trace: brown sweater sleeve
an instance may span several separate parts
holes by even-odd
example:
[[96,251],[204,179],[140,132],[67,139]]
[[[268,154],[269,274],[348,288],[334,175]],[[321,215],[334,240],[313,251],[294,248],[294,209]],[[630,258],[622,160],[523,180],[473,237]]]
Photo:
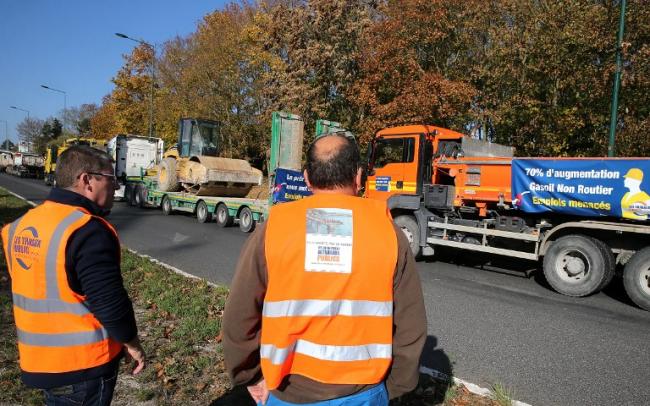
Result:
[[241,252],[225,307],[222,325],[222,342],[226,367],[234,385],[251,385],[262,379],[259,355],[262,307],[267,285],[267,271],[264,250],[264,244],[266,223],[261,223],[244,245]]
[[415,265],[415,260],[410,250],[410,246],[403,232],[395,226],[398,242],[398,259],[394,281],[394,305],[393,320],[394,324],[393,345],[393,362],[386,381],[387,390],[391,399],[398,397],[414,389],[418,382],[419,372],[419,361],[426,338],[427,332],[427,321],[420,281]]

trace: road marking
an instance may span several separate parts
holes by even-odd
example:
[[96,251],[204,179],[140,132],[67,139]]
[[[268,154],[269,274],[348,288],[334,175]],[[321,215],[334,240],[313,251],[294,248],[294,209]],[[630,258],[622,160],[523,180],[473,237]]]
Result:
[[[430,376],[437,379],[449,382],[451,379],[455,385],[461,385],[468,389],[471,392],[477,395],[485,397],[492,397],[492,392],[490,389],[484,388],[456,377],[452,377],[442,372],[424,366],[420,366],[419,372]],[[512,400],[512,406],[532,406],[524,402]]]
[[189,237],[189,236],[176,232],[172,240],[175,243],[179,243],[184,241],[188,239]]

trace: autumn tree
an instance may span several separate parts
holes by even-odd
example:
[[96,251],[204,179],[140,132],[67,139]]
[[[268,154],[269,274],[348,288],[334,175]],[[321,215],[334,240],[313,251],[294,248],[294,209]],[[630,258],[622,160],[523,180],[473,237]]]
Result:
[[114,129],[116,133],[140,134],[149,134],[149,119],[150,99],[153,79],[151,68],[152,59],[155,57],[153,48],[145,44],[141,44],[133,49],[131,54],[125,56],[125,63],[112,80],[116,86],[110,96],[110,101],[113,105],[113,110],[116,114],[114,118]]
[[264,49],[268,50],[277,58],[274,68],[267,77],[270,88],[273,93],[271,109],[288,111],[302,115],[309,129],[313,129],[314,121],[321,118],[339,121],[348,127],[355,127],[359,119],[358,108],[352,100],[356,97],[353,88],[359,74],[359,39],[370,25],[374,6],[368,2],[353,0],[312,0],[308,1],[279,1],[268,7],[267,11],[270,17],[261,22],[261,29],[264,34]]
[[[476,121],[497,141],[515,146],[518,155],[575,156],[605,155],[606,151],[619,5],[610,1],[578,0],[562,1],[510,0],[480,2],[467,16],[461,36],[468,47],[468,52],[459,59],[462,70],[477,90],[472,106]],[[643,59],[643,44],[647,44],[648,32],[648,7],[641,1],[632,1],[627,15],[632,17],[625,34],[628,42],[623,86],[621,94],[621,112],[630,111],[631,105],[645,106],[634,99],[647,100],[647,89],[630,92],[632,83],[644,86],[643,66],[647,66],[648,58]],[[623,113],[619,125],[625,140],[625,130],[644,121],[627,113]]]
[[361,117],[358,132],[365,141],[379,128],[402,123],[429,123],[452,127],[462,127],[469,119],[468,112],[477,90],[466,79],[459,78],[454,73],[456,59],[452,46],[455,42],[454,33],[459,22],[458,17],[470,1],[420,0],[389,1],[383,2],[379,10],[381,14],[363,38],[359,60],[361,67],[360,78],[353,90],[353,101],[360,107]]

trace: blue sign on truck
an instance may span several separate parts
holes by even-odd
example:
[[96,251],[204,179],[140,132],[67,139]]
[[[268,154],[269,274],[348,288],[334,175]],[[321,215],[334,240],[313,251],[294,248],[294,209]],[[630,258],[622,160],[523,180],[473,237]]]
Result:
[[298,171],[282,168],[278,168],[275,173],[275,177],[273,193],[273,203],[285,202],[297,200],[312,194],[306,184],[303,174]]
[[637,158],[621,159],[607,159],[586,158],[582,159],[512,159],[512,194],[513,204],[523,211],[530,213],[554,212],[589,217],[615,217],[643,221],[650,221],[650,159]]

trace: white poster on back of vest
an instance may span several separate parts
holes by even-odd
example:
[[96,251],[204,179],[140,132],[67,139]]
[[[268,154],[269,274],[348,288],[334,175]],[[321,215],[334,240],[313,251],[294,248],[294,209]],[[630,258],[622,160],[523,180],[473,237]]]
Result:
[[316,208],[307,210],[306,226],[305,271],[314,272],[351,273],[352,269],[353,221],[353,214],[351,210],[332,208]]

